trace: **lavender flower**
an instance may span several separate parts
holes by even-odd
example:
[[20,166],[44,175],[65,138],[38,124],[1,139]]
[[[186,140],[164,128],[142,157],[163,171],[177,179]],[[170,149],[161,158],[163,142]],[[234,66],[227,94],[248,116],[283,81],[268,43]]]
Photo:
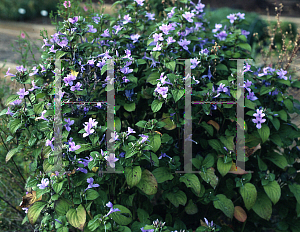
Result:
[[78,17],[76,16],[72,18],[69,18],[68,21],[72,24],[76,23],[78,21]]
[[70,120],[70,118],[66,119],[63,120],[66,122],[68,123],[65,125],[67,131],[70,131],[71,130],[70,126],[74,124],[74,120]]
[[277,74],[281,80],[282,79],[287,80],[287,77],[285,76],[287,73],[287,71],[285,71],[282,69],[280,69],[277,73]]
[[226,39],[227,35],[227,33],[225,31],[221,31],[221,32],[215,35],[214,36],[218,38],[220,41],[224,41]]
[[79,88],[83,85],[81,83],[77,82],[75,86],[71,86],[70,90],[72,91],[76,91],[74,90],[78,91],[82,91],[83,90]]
[[194,13],[186,12],[185,13],[181,15],[189,22],[193,22],[192,16],[193,18],[195,14]]
[[161,153],[161,154],[158,159],[162,159],[163,157],[167,157],[171,159],[173,159],[169,156],[165,154],[167,153]]
[[92,27],[94,26],[92,25],[87,25],[89,28],[87,32],[94,33],[98,32],[97,31],[97,29]]
[[151,13],[147,12],[145,16],[148,17],[148,20],[155,20],[154,15],[155,17],[155,13]]
[[24,95],[27,95],[29,94],[29,92],[24,90],[26,89],[24,88],[21,89],[20,87],[19,92],[16,93],[18,94],[20,99],[22,99],[26,96]]
[[99,187],[99,184],[93,184],[94,180],[92,177],[87,179],[87,183],[89,183],[88,187],[84,190],[86,191],[88,189],[95,187]]
[[110,215],[111,213],[116,212],[121,210],[117,209],[119,208],[113,209],[113,204],[110,202],[109,202],[105,205],[110,208],[110,212],[109,210],[108,214],[107,214],[103,217],[106,217]]
[[10,68],[8,68],[8,69],[5,76],[3,77],[10,76],[17,76],[13,74],[12,74],[8,71],[10,71]]
[[258,113],[254,113],[253,116],[257,118],[256,119],[252,119],[252,121],[256,124],[257,124],[256,126],[259,130],[261,127],[261,123],[263,123],[267,120],[262,118],[266,115],[263,113],[262,114],[263,110],[261,110],[257,109],[256,112]]
[[234,22],[237,18],[235,14],[231,14],[226,17],[230,20],[230,22],[232,25]]
[[128,22],[132,22],[129,20],[133,19],[129,16],[129,14],[126,15],[122,18],[124,19],[123,24],[127,24]]
[[36,185],[40,188],[38,189],[45,189],[45,188],[50,186],[48,186],[49,182],[49,179],[48,178],[44,179],[44,177],[41,181],[41,184]]
[[185,39],[183,40],[181,39],[178,43],[179,45],[183,47],[183,49],[188,50],[188,47],[185,45],[188,45],[192,42]]
[[35,89],[41,89],[41,87],[37,87],[35,84],[34,80],[32,80],[32,86],[34,86],[30,89],[29,90],[29,91],[33,91]]
[[247,100],[248,99],[252,101],[259,99],[254,95],[254,92],[250,92],[250,90],[247,96]]
[[115,168],[115,162],[119,160],[117,157],[116,159],[113,153],[110,153],[110,155],[105,157],[106,160],[109,164],[111,168]]
[[44,110],[41,114],[41,116],[36,118],[35,120],[42,119],[48,121],[50,121],[44,117],[44,115],[47,111],[48,110]]

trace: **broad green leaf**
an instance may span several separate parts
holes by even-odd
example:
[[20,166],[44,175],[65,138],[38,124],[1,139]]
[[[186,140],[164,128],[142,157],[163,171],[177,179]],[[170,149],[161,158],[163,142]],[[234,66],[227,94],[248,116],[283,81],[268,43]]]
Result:
[[278,118],[274,118],[270,120],[277,131],[279,130],[280,126],[280,122]]
[[208,144],[215,150],[218,151],[222,151],[223,147],[220,142],[216,139],[210,139],[212,140],[208,140]]
[[147,143],[150,145],[151,149],[153,152],[157,152],[161,145],[161,139],[159,134],[156,134],[152,136],[149,136],[149,141],[151,142]]
[[162,120],[160,120],[166,124],[164,127],[164,129],[168,130],[172,130],[176,128],[177,127],[175,122],[171,120],[169,115],[167,113],[163,113],[162,118]]
[[300,203],[300,185],[296,183],[292,183],[294,184],[290,184],[288,185],[290,190],[294,195],[299,205]]
[[28,215],[28,219],[31,224],[34,225],[37,220],[41,212],[44,208],[46,206],[47,202],[42,201],[38,201],[33,204],[33,205],[29,207],[27,215]]
[[254,212],[262,218],[268,221],[269,220],[270,220],[272,213],[272,204],[270,200],[267,195],[263,192],[258,192],[257,195],[257,199],[252,209],[254,210]]
[[232,165],[232,162],[225,163],[224,160],[224,158],[223,157],[219,157],[217,163],[217,168],[221,175],[224,176],[228,173]]
[[180,182],[184,182],[189,189],[189,187],[192,188],[195,192],[198,197],[200,194],[201,187],[200,182],[198,178],[195,174],[190,173],[186,173],[186,174],[183,175],[185,176],[181,176],[179,180]]
[[264,85],[263,85],[260,90],[260,96],[264,95],[270,92],[271,91],[270,87],[268,87]]
[[180,89],[174,89],[176,90],[171,90],[172,95],[175,102],[175,103],[182,98],[183,95],[184,97],[185,91],[186,90]]
[[213,166],[214,164],[214,156],[212,154],[208,154],[205,158],[202,163],[202,166],[205,168],[209,168]]
[[270,199],[273,203],[275,205],[279,200],[281,196],[281,189],[278,183],[274,180],[275,181],[270,181],[268,184],[263,186],[264,189],[266,193]]
[[71,202],[67,202],[69,201],[65,199],[59,199],[59,200],[55,202],[55,212],[56,212],[58,216],[62,216],[66,215],[66,214],[68,211],[71,205]]
[[221,142],[225,145],[228,150],[234,150],[234,140],[233,142],[234,136],[225,136],[227,137],[221,136],[220,138]]
[[289,99],[284,99],[283,102],[286,107],[288,110],[288,111],[292,111],[293,107],[294,107],[292,101]]
[[176,207],[179,207],[180,204],[184,206],[185,205],[187,201],[187,197],[185,193],[182,191],[180,190],[174,193],[175,192],[168,192],[166,195],[167,199]]
[[142,176],[140,181],[136,186],[140,189],[146,194],[148,195],[152,195],[156,194],[157,190],[157,182],[154,176],[149,170],[145,169],[142,173]]
[[54,183],[52,187],[53,187],[53,190],[57,193],[59,193],[61,190],[63,186],[64,182],[62,182],[56,183],[58,182]]
[[247,43],[240,43],[238,44],[237,45],[237,46],[250,52],[251,52],[251,46]]
[[132,215],[131,211],[127,208],[121,205],[119,205],[117,204],[113,206],[113,209],[119,209],[120,211],[113,212],[111,215],[112,218],[116,223],[124,226],[130,224],[132,221]]
[[39,102],[39,103],[34,105],[33,108],[34,108],[34,112],[38,115],[40,115],[44,109],[44,107],[45,103],[43,102]]
[[137,211],[138,218],[140,222],[147,224],[151,224],[151,221],[149,219],[149,214],[144,210],[140,208],[138,208]]
[[122,131],[121,130],[121,121],[119,117],[115,117],[115,130],[118,132]]
[[240,193],[242,197],[246,208],[249,210],[253,207],[256,201],[257,197],[257,191],[254,185],[250,183],[246,183],[244,186],[240,187]]
[[211,183],[209,184],[215,189],[218,183],[218,178],[215,174],[215,172],[214,168],[209,168],[205,171],[200,172],[200,175],[203,180],[207,183]]
[[288,163],[285,157],[284,156],[279,154],[275,152],[273,152],[266,157],[265,158],[271,161],[276,165],[282,169],[284,169],[287,165],[288,167]]
[[8,162],[18,151],[18,147],[16,148],[14,148],[9,151],[6,156],[6,162]]
[[155,73],[151,73],[147,79],[146,82],[151,84],[153,85],[157,85],[158,81],[159,83],[158,78],[159,80],[160,76],[159,72],[153,72]]
[[204,128],[209,134],[211,136],[213,136],[213,131],[214,133],[213,126],[212,125],[208,125],[207,123],[203,121],[204,122],[201,122],[200,126]]
[[84,225],[86,221],[86,212],[84,207],[80,204],[77,209],[72,208],[67,212],[66,216],[69,223],[76,228],[81,229],[79,230],[83,231]]
[[220,63],[216,66],[216,70],[219,71],[228,71],[228,69],[226,65]]
[[266,142],[268,139],[270,135],[270,131],[269,127],[265,124],[262,124],[261,128],[259,129],[257,129],[260,136],[262,140],[262,143]]
[[128,185],[131,187],[135,186],[140,182],[142,174],[142,171],[140,166],[133,166],[131,167],[126,167],[125,170],[125,177]]
[[176,63],[175,61],[171,61],[171,62],[165,64],[166,68],[170,69],[171,70],[174,72],[175,71]]
[[59,50],[55,53],[55,55],[57,60],[61,58],[69,52],[67,52]]
[[129,112],[135,111],[136,107],[135,103],[133,102],[134,103],[127,104],[127,102],[124,106],[124,109]]
[[257,155],[258,162],[258,166],[261,171],[266,171],[268,168],[264,161],[258,156]]
[[155,169],[152,172],[152,173],[155,177],[157,181],[157,183],[162,183],[168,180],[172,180],[174,177],[170,171],[171,170],[165,167],[160,167]]
[[18,118],[15,119],[10,121],[8,126],[10,131],[14,134],[22,125],[21,120]]
[[99,194],[96,190],[92,189],[87,189],[86,192],[86,200],[94,200],[99,197]]
[[190,215],[196,214],[198,211],[198,207],[197,209],[196,203],[195,205],[191,199],[190,199],[188,203],[185,208],[186,213]]
[[159,111],[162,107],[163,103],[163,101],[160,101],[156,99],[156,100],[153,101],[151,105],[151,108],[154,113]]
[[213,201],[214,206],[216,209],[220,209],[226,216],[232,219],[234,214],[234,206],[233,202],[224,195],[223,194],[219,194],[215,196],[219,199],[215,201]]

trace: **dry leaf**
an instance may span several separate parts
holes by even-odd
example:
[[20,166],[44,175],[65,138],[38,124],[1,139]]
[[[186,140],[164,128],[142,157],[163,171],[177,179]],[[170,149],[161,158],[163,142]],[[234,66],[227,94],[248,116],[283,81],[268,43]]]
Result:
[[243,208],[239,206],[235,206],[234,211],[234,216],[237,220],[241,222],[245,222],[247,218],[247,215]]
[[22,197],[22,201],[19,206],[22,208],[30,208],[28,207],[34,203],[34,202],[42,200],[42,196],[38,199],[36,199],[36,191],[31,191],[33,192],[30,192],[24,196]]
[[218,132],[220,128],[220,127],[218,123],[212,120],[210,120],[206,123],[212,125]]
[[241,169],[240,167],[236,167],[236,165],[232,160],[232,166],[229,172],[235,174],[239,175],[248,174],[248,172],[245,172],[247,171]]

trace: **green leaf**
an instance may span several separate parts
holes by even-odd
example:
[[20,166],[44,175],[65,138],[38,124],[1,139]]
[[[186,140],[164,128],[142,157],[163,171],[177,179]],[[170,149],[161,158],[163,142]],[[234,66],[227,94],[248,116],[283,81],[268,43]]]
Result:
[[219,71],[228,71],[228,69],[226,65],[220,63],[216,66],[216,70]]
[[95,190],[91,189],[87,189],[86,192],[86,200],[94,200],[98,198],[99,197],[99,193]]
[[214,130],[212,125],[210,125],[203,121],[204,122],[201,122],[200,126],[204,128],[209,134],[210,136],[214,136],[213,135]]
[[14,148],[9,151],[6,156],[6,162],[8,162],[18,151],[18,147],[16,148]]
[[176,128],[177,127],[175,122],[171,120],[169,115],[167,113],[163,113],[161,122],[163,122],[167,125],[162,126],[164,127],[164,129],[168,130],[172,130]]
[[267,166],[259,156],[257,156],[258,162],[258,166],[261,171],[265,171],[269,168]]
[[175,71],[176,63],[175,61],[170,61],[172,62],[166,63],[165,67],[173,71],[174,72]]
[[252,209],[254,210],[254,212],[262,218],[266,220],[269,220],[272,214],[272,204],[270,200],[266,194],[262,192],[258,192],[257,197],[257,199]]
[[147,121],[142,120],[138,122],[135,124],[135,125],[142,128],[147,128],[145,126],[147,123]]
[[198,208],[197,207],[193,202],[191,199],[190,199],[186,207],[185,208],[186,213],[190,215],[196,214],[198,212]]
[[134,101],[133,103],[127,104],[127,103],[124,105],[124,109],[129,112],[135,111],[136,107],[136,105]]
[[186,173],[186,174],[183,175],[185,176],[181,176],[179,180],[180,182],[184,182],[188,188],[192,188],[195,192],[198,197],[200,194],[201,187],[200,182],[198,178],[195,174],[190,173]]
[[280,122],[278,118],[275,118],[271,119],[271,121],[276,130],[278,131],[280,127]]
[[205,171],[200,172],[200,175],[203,180],[208,183],[210,183],[211,186],[215,189],[218,183],[218,178],[215,174],[215,172],[213,168],[209,168]]
[[221,136],[220,139],[221,141],[225,146],[228,150],[234,150],[234,140],[233,142],[234,136],[225,136],[227,137]]
[[113,212],[111,215],[112,218],[116,223],[124,226],[130,224],[132,221],[132,215],[131,211],[127,208],[121,205],[119,205],[117,204],[113,206],[113,209],[119,209],[120,211]]
[[12,135],[13,134],[22,126],[21,120],[17,118],[13,120],[12,119],[9,123],[9,127],[8,125],[10,132],[11,130]]
[[[245,107],[251,109],[255,110],[256,104],[257,103],[255,103],[250,100],[246,98],[245,99]],[[251,117],[253,115],[252,113]]]
[[160,167],[155,169],[152,171],[152,175],[153,174],[157,181],[157,183],[162,183],[168,180],[172,180],[174,177],[170,171],[171,170],[165,167]]
[[61,182],[57,183],[58,182],[54,183],[52,187],[53,187],[53,190],[57,193],[59,193],[61,190],[63,186],[63,183],[65,182]]
[[121,130],[121,121],[119,117],[115,117],[115,130],[118,132],[122,131]]
[[186,90],[180,89],[174,89],[174,90],[172,89],[171,91],[173,98],[175,102],[175,103],[182,98],[183,95],[184,97],[185,91]]
[[288,185],[290,190],[294,195],[299,205],[300,203],[300,185],[296,183],[292,183],[294,184],[290,184]]
[[178,191],[174,193],[175,192],[170,192],[166,193],[166,197],[176,208],[179,207],[180,204],[184,206],[185,205],[187,201],[187,197],[185,193],[182,191],[180,190]]
[[135,186],[140,182],[142,174],[142,171],[140,166],[133,166],[131,167],[126,167],[125,170],[125,177],[128,185],[131,187]]
[[102,75],[106,72],[108,67],[106,63],[101,69],[101,75]]
[[69,52],[62,51],[60,50],[56,52],[55,55],[57,60],[61,58]]
[[213,201],[214,206],[216,209],[220,209],[226,216],[232,219],[234,214],[234,206],[233,202],[224,195],[223,194],[219,194],[215,196],[219,199],[215,201]]
[[28,214],[27,212],[29,222],[33,225],[37,220],[41,212],[45,206],[46,206],[47,202],[42,201],[39,201],[35,202],[28,210]]
[[285,157],[284,156],[279,154],[275,152],[273,152],[266,157],[265,158],[271,161],[276,165],[282,169],[284,169],[287,165],[288,167],[288,163]]
[[288,111],[292,111],[294,106],[293,105],[292,101],[289,99],[284,99],[283,102],[286,107],[288,110]]
[[214,164],[214,156],[212,154],[208,154],[205,158],[202,163],[202,167],[207,168],[209,168],[213,166]]
[[238,44],[237,45],[237,46],[250,52],[251,52],[251,46],[247,43],[240,43]]
[[147,79],[146,82],[151,84],[153,85],[157,85],[158,81],[159,83],[158,78],[159,80],[160,76],[159,72],[153,72],[155,73],[151,73]]
[[79,230],[83,231],[84,225],[86,221],[86,212],[83,206],[80,204],[77,209],[72,208],[67,212],[66,216],[68,220],[69,223],[76,228],[81,229]]
[[152,136],[149,136],[149,141],[151,142],[147,143],[150,145],[151,149],[153,152],[157,152],[161,145],[161,139],[159,134],[156,134]]
[[222,151],[223,149],[223,148],[220,142],[216,139],[211,139],[213,140],[208,140],[208,144],[215,150],[218,151]]
[[262,143],[266,142],[268,139],[270,135],[270,131],[269,127],[265,124],[262,124],[261,128],[259,129],[257,129],[260,136],[262,140]]
[[69,200],[63,199],[59,199],[59,200],[55,202],[55,212],[56,212],[58,216],[62,216],[66,215],[66,214],[70,208],[71,204],[72,203],[67,201]]
[[287,122],[287,115],[286,111],[282,110],[278,111],[280,112],[275,112],[273,113],[277,113],[282,120],[286,122]]
[[163,101],[160,101],[156,99],[156,100],[153,101],[151,105],[151,108],[154,113],[159,111],[162,107],[163,103]]
[[36,104],[33,106],[34,110],[34,111],[37,115],[41,114],[44,109],[44,107],[45,103],[43,102],[39,102],[41,103]]
[[240,187],[240,193],[242,197],[246,208],[249,210],[253,207],[256,201],[257,197],[257,191],[254,185],[250,183],[246,183],[244,186]]
[[140,181],[136,186],[141,190],[147,195],[152,195],[156,194],[157,190],[157,182],[154,176],[149,170],[145,169],[142,173],[142,176]]
[[138,219],[139,219],[141,223],[150,224],[151,224],[151,221],[149,219],[149,214],[144,210],[140,208],[138,208],[137,211]]
[[225,163],[224,160],[224,158],[223,157],[219,157],[217,163],[217,168],[221,175],[224,176],[228,173],[232,165],[232,162]]
[[275,205],[279,200],[281,196],[281,189],[278,183],[274,180],[275,181],[270,181],[268,184],[263,186],[264,189],[266,193],[270,199],[273,203]]
[[148,63],[143,59],[138,59],[137,61],[138,65],[144,64]]

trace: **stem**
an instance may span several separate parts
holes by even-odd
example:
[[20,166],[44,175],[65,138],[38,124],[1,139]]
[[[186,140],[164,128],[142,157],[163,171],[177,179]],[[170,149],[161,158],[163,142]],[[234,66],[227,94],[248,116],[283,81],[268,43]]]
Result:
[[247,219],[246,219],[243,224],[243,226],[241,232],[243,232],[246,224]]
[[24,217],[24,216],[20,211],[15,208],[17,207],[14,207],[11,203],[7,201],[3,198],[0,196],[0,199],[7,203],[8,205],[20,214]]

